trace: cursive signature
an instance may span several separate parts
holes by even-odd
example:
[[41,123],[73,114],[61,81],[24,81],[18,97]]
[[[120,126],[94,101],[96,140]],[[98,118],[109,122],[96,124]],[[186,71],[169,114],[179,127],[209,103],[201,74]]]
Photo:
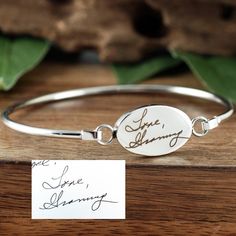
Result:
[[144,121],[144,119],[148,113],[148,109],[146,107],[143,112],[141,116],[138,120],[134,120],[133,122],[135,126],[127,125],[125,126],[125,130],[128,132],[137,132],[133,141],[130,141],[127,147],[125,148],[137,148],[137,147],[151,143],[155,141],[168,139],[169,141],[169,147],[174,147],[177,143],[179,139],[188,139],[188,137],[180,136],[183,132],[183,130],[182,129],[176,132],[174,132],[159,136],[159,135],[149,138],[146,137],[148,129],[154,126],[160,125],[160,129],[164,129],[165,128],[165,124],[161,124],[159,119],[150,122]]
[[[70,166],[66,165],[63,170],[61,174],[57,177],[52,177],[53,183],[50,183],[45,181],[42,183],[42,187],[45,189],[52,189],[63,188],[67,186],[68,187],[76,185],[83,184],[83,179],[81,178],[79,178],[75,180],[65,180],[64,181],[63,176],[64,178],[69,169],[69,167]],[[55,181],[56,183],[53,182]]]
[[160,125],[160,123],[158,119],[154,120],[156,121],[150,122],[145,122],[143,121],[145,117],[147,114],[147,107],[143,112],[141,118],[137,120],[134,120],[133,123],[137,123],[139,125],[136,128],[129,125],[127,125],[125,126],[125,130],[128,132],[134,132],[139,130],[143,130],[143,129],[151,127],[156,125]]
[[98,210],[101,206],[101,204],[105,202],[108,203],[119,203],[117,202],[108,200],[104,200],[107,195],[107,193],[101,194],[103,195],[90,196],[81,198],[71,199],[69,201],[67,200],[62,200],[62,199],[64,192],[62,189],[59,193],[60,194],[54,193],[53,193],[49,201],[50,202],[47,202],[43,203],[42,207],[41,207],[38,209],[44,210],[48,210],[60,207],[60,206],[64,206],[78,202],[78,203],[81,202],[92,201],[91,210],[94,211]]
[[[72,198],[68,200],[64,199],[64,195],[65,191],[69,188],[73,186],[78,187],[82,185],[85,185],[83,179],[81,178],[71,180],[65,175],[67,174],[69,170],[69,166],[67,164],[63,169],[61,173],[56,177],[52,177],[50,181],[45,181],[42,183],[42,187],[47,190],[53,190],[53,192],[48,201],[44,202],[40,208],[38,209],[44,210],[48,210],[61,207],[62,206],[66,206],[75,203],[88,202],[92,202],[91,206],[91,210],[94,211],[98,210],[101,207],[102,203],[119,203],[114,201],[105,199],[106,198],[108,194],[107,192],[102,194],[95,194],[94,196],[80,197]],[[86,189],[88,189],[89,185],[90,184],[86,184]]]

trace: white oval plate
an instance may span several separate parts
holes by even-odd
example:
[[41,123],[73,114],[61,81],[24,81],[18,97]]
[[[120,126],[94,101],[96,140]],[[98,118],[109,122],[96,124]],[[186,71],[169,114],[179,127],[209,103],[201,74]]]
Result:
[[188,140],[191,136],[192,132],[192,123],[189,117],[182,111],[176,108],[168,106],[160,105],[149,105],[138,108],[123,115],[118,119],[115,125],[116,135],[119,142],[124,148],[133,153],[149,156],[155,156],[164,155],[175,151],[184,145]]

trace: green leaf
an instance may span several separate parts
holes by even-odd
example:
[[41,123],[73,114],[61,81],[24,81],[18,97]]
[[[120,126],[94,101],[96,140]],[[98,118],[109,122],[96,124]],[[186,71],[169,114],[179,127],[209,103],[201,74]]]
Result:
[[207,57],[191,53],[175,51],[172,53],[175,58],[181,59],[185,62],[200,81],[210,90],[218,94],[236,101],[236,57],[225,57],[215,56]]
[[125,64],[117,64],[113,65],[113,69],[118,78],[118,82],[121,84],[137,83],[138,82],[151,77],[159,72],[161,72],[174,67],[180,64],[181,62],[180,60],[172,58],[173,57],[167,56],[162,56],[154,58],[139,63],[123,65]]
[[34,68],[42,59],[48,51],[50,47],[50,42],[42,40],[28,37],[12,39],[1,35],[0,38],[0,90],[8,90],[12,88],[20,77],[25,73]]

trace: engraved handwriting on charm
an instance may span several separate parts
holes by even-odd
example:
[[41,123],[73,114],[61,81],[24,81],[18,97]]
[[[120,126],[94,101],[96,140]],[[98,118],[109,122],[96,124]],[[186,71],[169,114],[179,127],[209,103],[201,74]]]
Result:
[[117,129],[116,136],[120,144],[126,149],[131,152],[142,155],[151,156],[155,156],[164,155],[173,152],[178,149],[186,143],[191,136],[192,132],[192,124],[191,120],[185,113],[178,109],[173,107],[162,105],[149,105],[142,107],[138,108],[123,115],[116,121],[115,128]]
[[135,128],[129,125],[127,125],[125,126],[125,130],[128,132],[132,132],[145,129],[146,128],[148,128],[156,125],[160,125],[160,123],[158,119],[153,122],[144,122],[143,120],[144,118],[147,114],[147,109],[145,109],[142,114],[141,118],[135,121],[132,122],[134,123],[138,123],[138,127]]
[[134,141],[129,142],[129,146],[126,148],[136,148],[144,144],[146,144],[159,140],[171,138],[169,142],[169,146],[172,147],[174,147],[177,143],[178,139],[182,138],[183,139],[189,139],[186,137],[181,137],[180,135],[183,131],[184,130],[180,130],[178,133],[174,133],[168,134],[164,136],[160,136],[154,137],[150,139],[144,139],[147,131],[146,129],[143,133],[139,132],[136,136]]
[[[144,119],[148,112],[147,107],[143,112],[141,118],[133,121],[134,124],[138,123],[138,127],[127,125],[125,126],[125,130],[128,132],[134,132],[139,131],[135,137],[134,141],[130,141],[128,146],[125,148],[136,148],[143,145],[148,144],[152,142],[160,140],[169,139],[169,147],[174,147],[177,143],[179,139],[189,139],[180,135],[183,133],[183,129],[177,132],[169,133],[165,135],[152,137],[153,138],[145,138],[146,135],[149,128],[156,125],[160,125],[160,123],[159,119],[149,122],[145,122]],[[164,129],[165,125],[163,124],[160,129]]]

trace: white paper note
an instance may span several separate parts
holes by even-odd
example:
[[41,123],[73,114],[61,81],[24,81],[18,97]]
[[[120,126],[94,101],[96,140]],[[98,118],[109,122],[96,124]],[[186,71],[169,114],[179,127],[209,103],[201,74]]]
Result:
[[125,219],[125,160],[38,160],[34,160],[32,163],[32,219]]

